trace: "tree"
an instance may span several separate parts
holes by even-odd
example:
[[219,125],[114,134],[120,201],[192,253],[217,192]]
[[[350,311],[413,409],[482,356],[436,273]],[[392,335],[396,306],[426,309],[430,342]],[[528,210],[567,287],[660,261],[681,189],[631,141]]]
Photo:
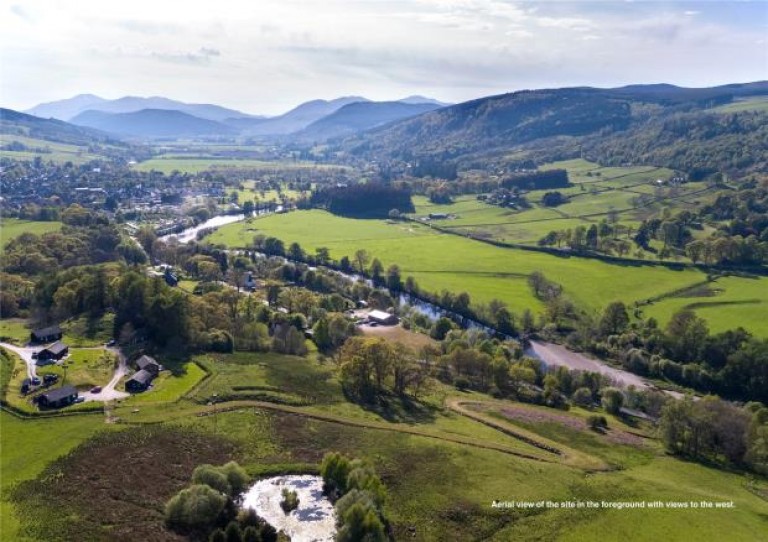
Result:
[[209,537],[209,542],[227,542],[227,538],[223,530],[218,528],[212,532]]
[[318,247],[316,250],[316,259],[319,265],[323,265],[327,264],[330,260],[330,250],[326,247]]
[[323,489],[324,493],[333,499],[343,495],[347,490],[347,478],[352,469],[351,463],[348,458],[337,452],[329,452],[324,455],[320,467],[320,474],[323,479]]
[[374,285],[379,286],[384,282],[382,277],[383,271],[383,266],[381,262],[378,258],[374,258],[371,263],[370,271],[372,280]]
[[247,526],[243,531],[243,536],[242,538],[243,542],[263,542],[261,537],[258,529],[254,526]]
[[230,521],[225,530],[225,534],[226,542],[242,542],[242,533],[240,527],[236,521]]
[[193,484],[204,484],[226,495],[230,495],[232,490],[226,476],[215,467],[213,465],[205,464],[197,467],[193,472],[191,480]]
[[355,252],[354,258],[357,264],[359,273],[362,275],[364,275],[367,266],[370,260],[370,256],[368,252],[364,249],[360,249]]
[[290,246],[288,252],[288,257],[293,260],[298,261],[304,261],[305,257],[305,253],[301,247],[298,242],[293,242]]
[[601,432],[605,431],[608,427],[608,422],[604,416],[596,415],[589,415],[586,422],[589,428],[595,431]]
[[394,264],[389,267],[387,271],[386,284],[387,288],[391,291],[399,291],[403,289],[402,279],[400,269],[397,265]]
[[624,397],[621,391],[616,388],[610,387],[603,389],[601,393],[602,397],[601,402],[604,409],[609,413],[615,415],[619,414],[624,402]]
[[629,316],[626,307],[623,302],[617,301],[609,304],[604,311],[599,326],[601,334],[605,336],[617,334],[623,331],[629,323]]
[[444,339],[448,332],[454,329],[454,323],[449,319],[445,317],[441,317],[434,323],[430,332],[430,336],[435,339],[440,341]]
[[586,408],[591,406],[593,401],[592,392],[589,388],[583,387],[579,388],[573,393],[572,398],[573,403],[579,406]]

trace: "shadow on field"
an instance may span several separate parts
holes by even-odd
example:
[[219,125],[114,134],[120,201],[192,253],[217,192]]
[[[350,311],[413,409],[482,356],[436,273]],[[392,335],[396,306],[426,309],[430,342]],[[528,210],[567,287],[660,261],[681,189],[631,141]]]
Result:
[[438,408],[434,405],[423,402],[407,396],[402,396],[393,394],[381,395],[370,401],[366,401],[351,395],[345,391],[345,395],[348,400],[359,405],[363,409],[377,415],[386,421],[394,423],[416,424],[431,423],[435,421]]

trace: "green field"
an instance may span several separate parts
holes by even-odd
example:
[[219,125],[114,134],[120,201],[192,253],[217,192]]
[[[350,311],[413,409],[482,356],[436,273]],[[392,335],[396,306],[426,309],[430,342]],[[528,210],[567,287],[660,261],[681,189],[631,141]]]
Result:
[[749,111],[768,112],[768,97],[763,96],[762,96],[734,100],[732,103],[713,108],[713,111],[724,113],[733,113],[745,111]]
[[96,159],[100,158],[100,156],[88,152],[86,147],[80,147],[76,145],[67,144],[12,134],[0,134],[0,147],[10,143],[17,142],[26,146],[28,150],[20,151],[14,151],[4,150],[0,151],[0,157],[10,158],[18,160],[32,160],[38,156],[45,162],[51,161],[57,163],[62,163],[71,162],[75,164],[81,164]]
[[[393,418],[395,400],[383,411],[349,402],[340,391],[333,364],[320,364],[313,358],[240,353],[201,358],[213,375],[189,396],[173,403],[143,403],[138,410],[129,401],[115,409],[115,416],[130,423],[105,424],[103,415],[82,415],[52,419],[22,420],[0,413],[3,539],[47,541],[58,529],[84,540],[124,539],[141,534],[142,539],[166,539],[161,513],[162,503],[187,483],[192,469],[201,462],[219,464],[234,458],[253,475],[313,471],[325,452],[335,450],[370,461],[385,481],[389,493],[385,506],[396,540],[411,538],[427,541],[507,540],[690,540],[692,536],[711,540],[750,541],[759,539],[766,526],[765,501],[747,487],[748,477],[664,456],[650,426],[629,426],[609,415],[610,435],[592,433],[583,422],[591,412],[575,409],[569,412],[498,400],[473,392],[457,398],[456,391],[439,384],[410,409],[410,419]],[[492,501],[678,501],[734,501],[733,509],[626,510],[588,509],[495,509]],[[568,426],[555,422],[524,423],[499,416],[490,425],[445,406],[456,400],[479,406],[485,417],[516,409],[546,418],[572,420]],[[226,398],[236,387],[275,394],[271,399]],[[284,395],[306,399],[311,403],[301,408],[279,402]],[[632,443],[613,443],[610,433],[637,433]],[[560,448],[562,457],[535,447],[532,442]],[[212,392],[220,394],[216,410],[205,402]],[[526,443],[500,429],[507,427],[532,441]],[[145,476],[127,476],[125,458],[130,457],[131,472],[142,472]],[[751,485],[765,492],[765,481],[759,479]],[[123,431],[97,433],[117,427]]]
[[175,170],[184,173],[197,173],[214,168],[247,168],[268,170],[277,169],[285,170],[319,168],[335,168],[339,166],[331,166],[309,162],[276,162],[248,159],[236,159],[201,157],[185,157],[178,155],[163,155],[135,164],[134,168],[139,171],[158,171],[168,174]]
[[614,214],[619,224],[634,228],[642,221],[666,209],[676,212],[693,209],[715,197],[715,191],[695,182],[677,187],[659,187],[654,184],[657,179],[667,180],[673,173],[670,169],[650,167],[606,167],[581,159],[575,159],[542,165],[542,169],[562,168],[567,170],[573,186],[557,190],[570,198],[568,202],[554,208],[543,206],[540,201],[547,190],[531,190],[525,195],[532,208],[521,210],[502,208],[479,201],[475,195],[457,196],[452,204],[432,204],[425,196],[414,197],[415,211],[413,216],[422,217],[432,213],[450,213],[457,217],[436,222],[440,227],[452,229],[478,237],[520,244],[534,245],[549,232],[596,224]]
[[10,240],[14,239],[24,233],[32,233],[37,235],[41,235],[48,232],[59,231],[62,226],[61,222],[36,221],[22,220],[11,218],[4,218],[0,223],[0,247],[4,247]]
[[664,299],[644,308],[644,317],[655,317],[660,323],[665,324],[675,312],[685,309],[693,310],[697,315],[707,320],[711,332],[722,332],[740,325],[755,335],[768,338],[768,278],[764,277],[747,278],[733,277],[726,277],[715,280],[707,289]]
[[205,371],[197,364],[193,362],[184,363],[177,371],[163,371],[152,383],[152,388],[144,392],[133,395],[123,402],[128,405],[134,405],[144,403],[152,403],[173,402],[178,400],[185,394],[194,388],[206,375]]
[[279,237],[287,243],[298,241],[305,250],[313,251],[318,247],[328,247],[336,260],[344,255],[353,256],[357,249],[364,248],[374,257],[379,258],[385,267],[396,262],[401,268],[403,276],[412,275],[424,290],[435,291],[445,289],[455,292],[467,291],[475,302],[486,303],[495,298],[503,300],[516,312],[528,307],[538,312],[542,304],[534,298],[526,279],[533,271],[543,271],[547,277],[562,285],[566,293],[581,306],[597,310],[613,300],[633,302],[674,290],[705,279],[703,273],[693,269],[675,270],[649,265],[620,265],[582,258],[556,256],[542,253],[495,247],[460,237],[437,232],[424,225],[412,223],[391,223],[381,220],[357,220],[338,217],[322,211],[299,211],[225,226],[206,239],[213,243],[222,243],[236,248],[249,245],[256,233]]

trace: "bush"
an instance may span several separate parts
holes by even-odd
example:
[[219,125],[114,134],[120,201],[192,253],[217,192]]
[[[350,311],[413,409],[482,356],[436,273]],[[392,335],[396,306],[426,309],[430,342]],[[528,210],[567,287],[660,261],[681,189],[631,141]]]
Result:
[[167,523],[171,528],[185,530],[206,530],[214,524],[225,507],[227,500],[226,496],[207,485],[198,484],[182,490],[167,502],[165,508],[165,518]]
[[219,528],[215,530],[214,530],[209,537],[209,542],[226,542],[226,536],[223,530]]
[[226,477],[218,468],[208,464],[197,466],[193,472],[191,480],[193,484],[199,484],[206,485],[226,495],[230,495],[232,489]]
[[624,397],[621,391],[616,388],[610,387],[602,390],[602,398],[601,402],[603,407],[609,413],[615,415],[619,414],[624,402]]
[[220,472],[225,476],[231,488],[230,496],[234,498],[241,494],[247,489],[250,479],[243,468],[238,463],[231,461],[219,468]]
[[469,380],[463,377],[462,377],[455,379],[454,384],[457,389],[461,391],[465,391],[470,388],[470,384]]
[[283,488],[282,493],[282,499],[280,505],[282,509],[286,515],[292,511],[298,508],[299,504],[298,496],[296,491],[290,490],[286,488]]
[[240,527],[237,522],[233,521],[226,526],[225,532],[226,542],[242,542],[242,533]]
[[592,393],[590,389],[585,387],[581,387],[574,392],[572,396],[572,400],[574,404],[586,408],[591,407],[593,400]]
[[589,428],[593,430],[602,432],[608,428],[608,423],[605,417],[600,415],[590,415],[587,419],[586,423]]
[[324,455],[321,465],[320,472],[324,482],[324,492],[332,501],[343,495],[347,489],[347,478],[351,470],[350,460],[337,452],[330,452]]

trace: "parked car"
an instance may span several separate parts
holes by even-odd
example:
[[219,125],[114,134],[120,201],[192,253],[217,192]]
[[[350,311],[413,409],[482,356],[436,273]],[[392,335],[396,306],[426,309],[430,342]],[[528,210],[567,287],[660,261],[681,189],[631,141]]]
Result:
[[102,391],[102,387],[100,386],[95,386],[89,391],[92,393],[97,394],[95,393],[99,393]]
[[39,386],[42,382],[40,378],[36,377],[35,377],[31,379],[31,384],[37,386]]
[[44,374],[43,377],[43,381],[44,385],[50,385],[58,381],[58,375],[48,373],[50,374]]
[[116,339],[112,339],[106,343],[107,348],[108,347],[112,347],[116,345],[117,343]]
[[85,397],[81,396],[78,396],[74,401],[74,403],[82,403],[85,401]]

